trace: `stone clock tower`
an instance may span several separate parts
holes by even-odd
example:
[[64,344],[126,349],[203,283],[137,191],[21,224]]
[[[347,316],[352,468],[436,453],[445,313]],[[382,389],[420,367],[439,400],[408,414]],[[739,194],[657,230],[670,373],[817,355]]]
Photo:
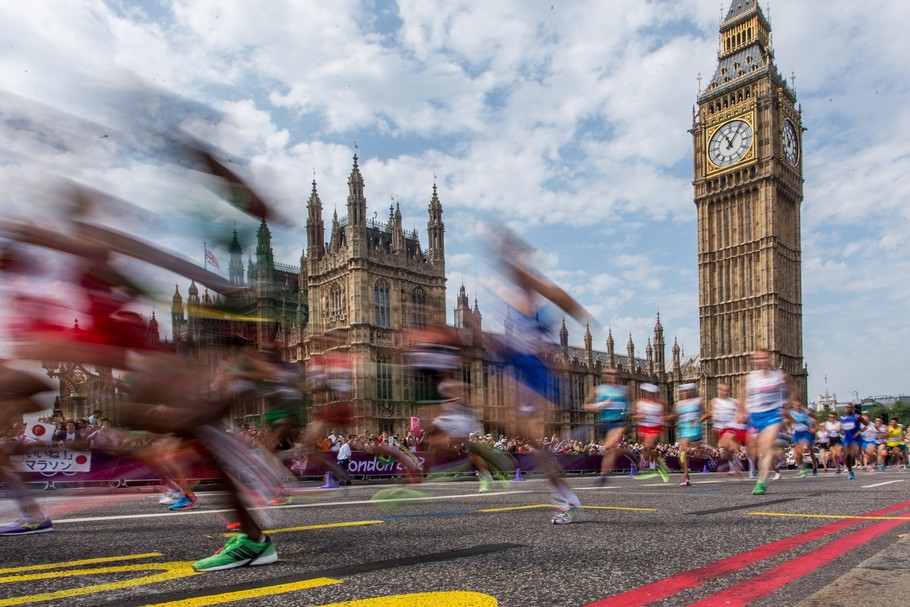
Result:
[[716,72],[698,98],[692,129],[694,148],[694,201],[697,209],[701,364],[706,394],[713,397],[718,383],[731,383],[737,397],[742,376],[750,369],[749,352],[761,348],[771,351],[774,363],[793,376],[800,398],[806,397],[806,371],[803,363],[802,334],[800,207],[803,198],[801,109],[796,104],[795,91],[777,71],[771,44],[771,26],[755,0],[734,0],[720,27],[720,44]]

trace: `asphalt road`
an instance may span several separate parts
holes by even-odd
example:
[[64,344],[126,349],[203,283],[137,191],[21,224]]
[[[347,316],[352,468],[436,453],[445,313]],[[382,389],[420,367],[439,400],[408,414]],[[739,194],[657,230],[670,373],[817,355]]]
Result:
[[[552,525],[546,482],[534,478],[482,496],[473,480],[428,483],[419,488],[426,494],[391,511],[371,503],[370,497],[389,485],[355,486],[345,490],[305,490],[289,505],[258,511],[279,552],[278,564],[194,575],[189,565],[223,545],[224,495],[218,491],[200,492],[201,509],[183,513],[167,513],[149,488],[126,488],[103,492],[72,489],[40,492],[40,502],[55,523],[54,533],[0,539],[0,607],[19,604],[116,606],[217,604],[385,607],[473,606],[702,605],[796,605],[910,533],[910,472],[860,473],[855,480],[831,473],[800,479],[790,470],[762,496],[751,496],[752,483],[717,474],[694,474],[692,487],[678,487],[679,474],[666,485],[655,479],[613,477],[607,487],[595,488],[591,478],[570,479],[585,506],[583,519],[570,525]],[[15,518],[14,503],[1,500],[0,520]]]

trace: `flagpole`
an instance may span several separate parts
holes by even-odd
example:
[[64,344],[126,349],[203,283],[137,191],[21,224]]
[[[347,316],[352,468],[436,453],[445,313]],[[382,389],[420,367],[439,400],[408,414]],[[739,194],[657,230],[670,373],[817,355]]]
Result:
[[204,261],[203,268],[207,270],[207,244],[204,240],[204,252],[203,257]]

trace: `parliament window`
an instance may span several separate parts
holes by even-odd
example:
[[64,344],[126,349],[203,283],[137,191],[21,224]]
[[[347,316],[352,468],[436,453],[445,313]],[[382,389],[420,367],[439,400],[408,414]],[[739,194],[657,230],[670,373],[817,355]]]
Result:
[[379,280],[374,287],[374,324],[378,327],[387,328],[391,328],[390,303],[390,289],[388,283]]
[[411,306],[412,314],[411,325],[413,329],[422,329],[426,328],[427,321],[426,310],[426,304],[427,302],[425,292],[419,287],[414,290],[411,296]]
[[377,357],[376,372],[377,400],[392,400],[392,376],[391,367],[386,356],[382,355]]

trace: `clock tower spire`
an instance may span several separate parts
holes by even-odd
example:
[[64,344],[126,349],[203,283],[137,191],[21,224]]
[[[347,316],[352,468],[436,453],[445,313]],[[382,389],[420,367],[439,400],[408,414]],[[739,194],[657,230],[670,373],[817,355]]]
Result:
[[806,396],[806,373],[803,362],[802,333],[800,208],[803,197],[801,119],[794,91],[777,70],[771,45],[771,25],[755,0],[733,0],[721,24],[716,71],[698,97],[691,131],[694,149],[694,200],[697,211],[701,366],[708,383],[704,392],[714,394],[718,383],[730,383],[736,391],[742,376],[750,370],[749,354],[758,348],[772,351],[778,365],[794,377],[800,398]]

